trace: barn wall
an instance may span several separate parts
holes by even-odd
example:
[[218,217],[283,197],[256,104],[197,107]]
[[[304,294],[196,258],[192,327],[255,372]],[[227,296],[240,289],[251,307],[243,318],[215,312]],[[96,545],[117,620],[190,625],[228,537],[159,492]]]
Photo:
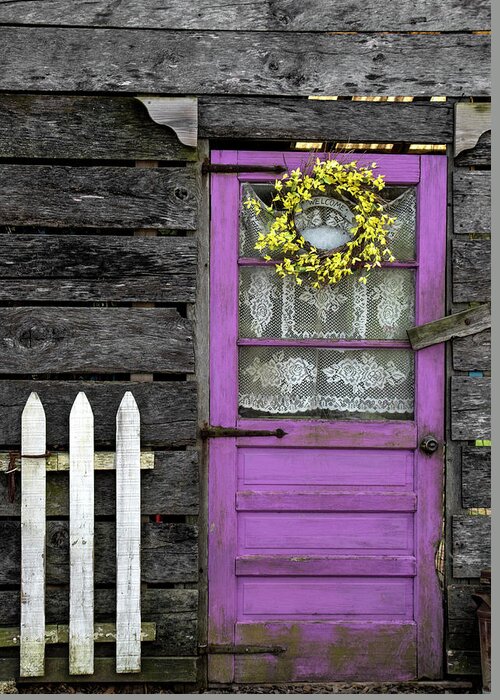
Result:
[[[48,450],[67,450],[69,409],[79,389],[87,392],[96,416],[96,450],[113,449],[115,412],[125,389],[132,389],[142,414],[142,447],[155,452],[155,470],[143,475],[143,617],[157,623],[158,640],[143,645],[143,678],[203,684],[204,664],[197,645],[206,643],[206,460],[198,428],[207,418],[208,178],[200,172],[211,142],[223,140],[290,143],[296,140],[392,142],[400,153],[411,143],[448,144],[452,152],[454,140],[454,101],[399,103],[308,101],[307,95],[489,95],[489,4],[486,0],[404,1],[397,3],[339,1],[333,14],[329,0],[278,0],[252,4],[236,1],[225,7],[207,0],[169,4],[140,1],[116,3],[23,0],[0,4],[0,204],[0,451],[20,449],[20,413],[30,390],[38,390],[48,416]],[[486,333],[449,344],[448,420],[445,559],[448,621],[448,670],[453,673],[477,671],[478,643],[474,610],[469,597],[487,560],[484,535],[490,518],[470,515],[468,509],[487,505],[488,448],[476,446],[475,439],[489,437],[485,388],[489,342]],[[484,273],[488,242],[487,206],[489,151],[483,138],[476,148],[450,160],[449,314],[485,300],[490,292]],[[47,622],[68,622],[67,474],[55,473],[48,477],[49,526],[47,564]],[[0,473],[0,546],[5,564],[0,573],[0,627],[19,623],[19,480],[14,503],[8,500],[6,476]],[[96,620],[113,620],[113,475],[96,475],[96,521],[106,545],[96,551]],[[183,146],[172,131],[153,122],[135,94],[198,95],[199,148]],[[66,647],[48,647],[47,679],[62,680],[67,676]],[[113,680],[112,647],[102,645],[94,680]],[[16,651],[0,649],[0,678],[17,674]]]

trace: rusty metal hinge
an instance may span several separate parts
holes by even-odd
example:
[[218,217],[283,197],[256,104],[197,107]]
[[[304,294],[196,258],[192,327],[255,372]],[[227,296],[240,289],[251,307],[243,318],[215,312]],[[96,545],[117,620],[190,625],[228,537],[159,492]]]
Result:
[[201,167],[202,174],[212,173],[231,174],[236,174],[241,172],[284,173],[287,169],[285,166],[276,164],[268,166],[260,165],[219,164],[212,163],[207,159],[205,159]]
[[222,644],[218,645],[210,644],[212,645],[199,645],[198,648],[199,653],[203,655],[210,654],[223,654],[227,655],[242,654],[263,654],[280,655],[287,651],[287,647],[280,646],[260,645],[231,644],[227,645]]
[[281,438],[288,434],[283,429],[279,428],[275,430],[255,429],[247,429],[218,426],[209,426],[207,425],[200,430],[201,439],[213,438],[236,437],[264,437],[268,436]]

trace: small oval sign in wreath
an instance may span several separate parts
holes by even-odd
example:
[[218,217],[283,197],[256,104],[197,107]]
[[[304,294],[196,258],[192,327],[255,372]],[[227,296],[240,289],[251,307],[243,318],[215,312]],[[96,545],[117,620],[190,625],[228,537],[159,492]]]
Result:
[[[383,201],[379,193],[385,188],[384,176],[372,174],[377,163],[372,163],[370,168],[357,165],[356,160],[344,164],[332,158],[322,161],[318,158],[308,173],[298,168],[276,180],[273,201],[267,209],[273,216],[273,221],[268,231],[259,235],[255,248],[262,252],[278,253],[283,259],[276,264],[276,270],[281,277],[292,275],[300,285],[305,277],[315,289],[328,284],[335,284],[360,269],[359,281],[366,284],[366,275],[372,268],[381,266],[384,261],[393,262],[395,258],[387,246],[387,233],[396,220],[384,213]],[[258,215],[261,211],[262,201],[249,196],[243,203]],[[271,256],[266,253],[263,258],[271,261]]]

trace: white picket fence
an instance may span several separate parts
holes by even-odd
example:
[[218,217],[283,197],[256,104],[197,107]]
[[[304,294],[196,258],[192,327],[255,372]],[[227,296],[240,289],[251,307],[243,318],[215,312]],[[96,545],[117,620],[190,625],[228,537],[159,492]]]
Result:
[[[102,628],[106,627],[108,636],[116,635],[116,673],[132,673],[141,671],[140,543],[141,529],[140,498],[140,414],[132,392],[125,392],[116,416],[116,625],[94,625],[94,419],[91,406],[85,394],[81,391],[74,401],[69,418],[69,501],[70,595],[68,639],[69,649],[69,674],[74,675],[92,675],[94,671],[94,642],[103,638]],[[50,629],[45,624],[46,472],[46,420],[44,408],[37,394],[32,392],[22,413],[21,454],[21,619],[19,636],[21,677],[39,677],[44,675],[46,642],[50,637]]]

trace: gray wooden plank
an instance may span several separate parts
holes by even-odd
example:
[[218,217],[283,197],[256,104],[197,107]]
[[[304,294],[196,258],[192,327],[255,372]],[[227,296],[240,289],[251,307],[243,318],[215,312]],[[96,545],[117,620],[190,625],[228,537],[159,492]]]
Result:
[[451,378],[451,440],[464,440],[491,439],[491,419],[490,414],[491,392],[490,379],[464,376],[456,376]]
[[0,325],[2,332],[0,339],[0,371],[5,374],[27,374],[75,372],[159,372],[182,373],[194,371],[194,355],[191,322],[180,317],[175,309],[84,308],[62,307],[17,307],[13,308],[0,308]]
[[[95,658],[95,667],[93,677],[68,675],[68,658],[60,657],[47,658],[45,673],[43,680],[45,683],[54,682],[64,682],[68,683],[83,682],[103,683],[128,681],[133,682],[172,682],[195,683],[197,676],[197,657],[185,657],[153,658],[144,656],[142,660],[143,666],[141,674],[134,673],[128,674],[116,674],[114,667],[114,658]],[[19,661],[14,658],[0,659],[0,678],[17,678],[19,671]]]
[[323,100],[311,100],[304,98],[266,97],[233,97],[202,96],[199,100],[199,135],[206,138],[232,138],[352,141],[377,141],[381,142],[410,141],[420,143],[446,143],[453,141],[452,107],[446,103],[401,103]]
[[485,302],[490,300],[491,292],[491,245],[489,240],[466,240],[454,239],[452,243],[452,269],[453,299],[454,303],[467,302]]
[[462,449],[462,506],[465,508],[491,508],[491,450],[487,448],[464,447]]
[[[155,124],[147,115],[146,109],[134,98],[123,96],[99,96],[3,94],[0,98],[0,156],[12,158],[81,158],[191,160],[197,155],[194,150],[181,147],[169,129]],[[448,103],[387,103],[308,100],[304,98],[202,96],[199,101],[199,136],[207,138],[234,138],[360,141],[410,141],[420,143],[445,143],[453,141],[453,109]]]
[[[154,452],[155,465],[154,470],[141,470],[141,513],[145,515],[163,514],[170,515],[196,515],[199,509],[198,486],[198,466],[197,453],[193,451],[175,452]],[[47,516],[67,516],[69,512],[69,472],[48,472],[47,477]],[[110,516],[115,514],[116,490],[115,486],[116,476],[114,472],[96,471],[95,476],[95,515],[100,516]],[[8,498],[8,476],[4,473],[0,473],[0,517],[18,517],[20,513],[20,488],[16,489],[15,499],[12,503]]]
[[27,24],[53,24],[61,26],[125,27],[163,29],[294,31],[443,31],[484,30],[490,28],[490,3],[486,0],[402,0],[396,4],[387,5],[370,0],[361,5],[345,0],[337,0],[334,12],[330,0],[262,0],[250,3],[246,0],[235,0],[226,4],[215,4],[210,0],[199,0],[195,3],[185,0],[167,4],[158,0],[126,0],[116,3],[100,0],[90,3],[85,0],[73,0],[70,7],[62,0],[41,3],[37,0],[16,0],[16,3],[0,2],[0,23]]
[[100,301],[118,301],[187,302],[194,301],[196,285],[196,242],[193,238],[174,236],[134,237],[128,236],[7,234],[0,237],[1,253],[0,260],[0,301],[77,301],[81,302]]
[[[198,577],[198,551],[196,526],[180,523],[148,523],[142,525],[141,552],[142,565],[141,576],[143,582],[152,584],[186,582],[196,582]],[[52,520],[47,522],[46,575],[46,584],[51,585],[68,584],[70,571],[69,552],[69,525],[67,521],[56,521]],[[95,583],[99,585],[104,584],[114,584],[116,579],[115,526],[113,522],[95,522]],[[1,556],[5,566],[0,572],[0,585],[18,585],[20,580],[20,521],[0,521],[1,540],[0,544]]]
[[469,676],[476,675],[481,676],[481,667],[480,654],[478,651],[458,650],[449,649],[447,652],[447,673],[451,675]]
[[[132,160],[136,159],[191,160],[196,159],[196,150],[182,145],[173,131],[152,121],[149,117],[146,109],[134,97],[122,97],[2,94],[0,98],[0,158],[44,158]],[[5,4],[0,4],[0,13]]]
[[0,195],[0,223],[6,225],[32,225],[128,228],[146,227],[155,228],[173,228],[191,230],[196,229],[197,191],[192,167],[162,168],[150,170],[122,167],[77,167],[48,165],[22,165],[2,164],[0,168],[2,187]]
[[484,330],[482,332],[463,338],[453,340],[453,365],[454,369],[462,371],[484,370],[489,372],[491,365],[491,330]]
[[347,95],[411,94],[416,96],[462,94],[487,95],[490,90],[489,36],[481,34],[359,34],[256,32],[143,30],[36,27],[3,27],[0,31],[0,90],[108,92],[166,94],[190,94]]
[[472,597],[476,592],[487,592],[487,589],[479,584],[463,584],[452,584],[447,587],[447,611],[449,620],[465,620],[470,623],[477,619],[476,611],[477,607]]
[[454,202],[454,230],[456,234],[487,233],[491,232],[491,176],[489,172],[481,171],[472,172],[458,170],[454,172],[453,180]]
[[476,617],[470,620],[449,620],[447,627],[447,644],[448,648],[456,650],[474,650],[479,651],[480,647],[478,623]]
[[491,518],[487,516],[466,516],[458,515],[453,517],[453,575],[457,578],[479,578],[481,570],[491,566]]
[[196,436],[196,384],[192,382],[165,381],[143,384],[135,382],[67,381],[1,380],[0,385],[0,445],[18,447],[20,443],[20,418],[25,403],[31,391],[36,390],[50,419],[47,425],[47,445],[58,448],[68,445],[68,424],[70,408],[78,391],[85,391],[95,414],[95,446],[115,448],[115,415],[124,393],[128,390],[132,391],[140,409],[142,418],[142,447],[153,446],[159,447],[166,446],[174,447],[194,443]]
[[407,334],[413,349],[417,350],[458,337],[469,336],[491,326],[491,311],[489,303],[450,315],[440,319],[418,326],[408,329]]
[[[170,589],[143,587],[141,593],[141,605],[144,621],[156,623],[156,640],[143,646],[143,654],[150,656],[183,656],[196,655],[197,651],[196,635],[198,612],[198,591],[191,589]],[[59,624],[69,619],[68,590],[64,588],[48,588],[46,595],[46,615],[48,624]],[[114,588],[96,588],[95,593],[95,619],[96,623],[114,620],[116,611],[116,592]],[[19,590],[0,591],[0,625],[19,625]],[[107,653],[102,648],[96,647],[96,654]],[[114,655],[114,649],[110,649],[109,655]]]

